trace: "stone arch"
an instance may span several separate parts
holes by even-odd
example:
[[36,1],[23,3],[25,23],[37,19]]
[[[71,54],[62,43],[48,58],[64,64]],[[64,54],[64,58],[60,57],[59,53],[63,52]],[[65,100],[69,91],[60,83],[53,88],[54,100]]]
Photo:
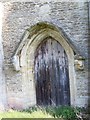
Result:
[[14,54],[12,59],[14,67],[18,71],[20,70],[22,74],[22,88],[25,95],[26,95],[25,98],[26,100],[27,98],[28,102],[26,102],[26,106],[36,105],[36,94],[35,89],[34,72],[34,55],[37,47],[45,38],[50,37],[54,38],[56,40],[61,44],[65,51],[68,57],[69,74],[70,84],[70,91],[71,105],[75,106],[76,96],[76,82],[75,78],[74,61],[74,51],[77,55],[78,53],[74,46],[73,45],[62,31],[57,27],[52,24],[46,22],[40,23],[39,23],[29,29],[28,28],[24,34],[23,38],[20,43]]

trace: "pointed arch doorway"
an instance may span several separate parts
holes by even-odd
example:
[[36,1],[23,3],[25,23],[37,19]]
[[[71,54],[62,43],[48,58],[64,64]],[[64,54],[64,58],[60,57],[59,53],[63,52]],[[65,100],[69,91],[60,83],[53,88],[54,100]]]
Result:
[[68,63],[68,59],[66,53],[64,49],[59,43],[59,42],[52,38],[52,37],[48,37],[40,43],[36,50],[35,55],[34,69],[35,73],[36,89],[36,99],[37,105],[50,105],[54,106],[63,105],[70,105],[70,95],[69,78]]
[[[72,104],[70,105],[75,106],[76,104],[76,81],[74,63],[74,53],[78,55],[79,55],[78,51],[67,36],[62,29],[50,23],[44,22],[40,22],[42,23],[38,23],[35,25],[26,30],[21,40],[19,45],[15,51],[15,52],[12,58],[12,62],[14,67],[16,71],[20,71],[21,73],[22,80],[23,100],[24,106],[25,108],[31,106],[38,104],[53,105]],[[44,79],[37,82],[37,77],[39,78],[35,73],[39,73],[42,79],[46,75],[40,74],[39,70],[40,71],[42,71],[42,73],[49,74],[49,79],[48,80],[46,79],[46,82],[44,91],[47,90],[43,95],[41,99],[42,102],[42,99],[42,98],[47,100],[47,101],[39,103],[39,97],[38,99],[39,91],[37,94],[36,86],[41,84],[35,84],[41,82],[43,83]],[[63,86],[63,89],[60,89],[62,88],[60,83],[60,88],[58,86],[59,84],[58,85],[59,82],[57,82],[59,78],[57,77],[60,77],[65,80],[59,81],[62,82]],[[58,66],[59,59],[65,64],[61,64],[60,63],[59,67],[55,67]],[[40,68],[35,66],[39,65],[36,63],[38,62],[36,61],[40,59],[40,63],[39,64]],[[47,61],[47,63],[50,63],[44,66],[41,66],[45,64],[40,64],[41,63]],[[50,72],[44,71],[46,70],[45,66],[47,67],[47,65],[50,66],[48,70]],[[44,59],[43,60],[39,58],[44,55]],[[53,70],[55,71],[59,71],[59,72],[54,73]],[[57,48],[61,49],[60,53]],[[46,48],[48,48],[48,52],[46,52]],[[52,52],[54,52],[54,55],[52,55]],[[48,82],[48,81],[52,80],[52,82]],[[53,62],[57,62],[55,63],[53,65]],[[52,65],[53,67],[55,69],[52,69]],[[52,41],[52,44],[49,42]],[[52,88],[52,84],[54,85]],[[50,90],[49,92],[49,88],[51,88]],[[64,57],[62,56],[63,53]],[[64,65],[66,66],[64,67],[63,65]],[[61,72],[62,69],[63,72]],[[63,91],[61,92],[60,92],[61,90]],[[50,59],[53,58],[52,60]],[[52,77],[53,79],[50,78]],[[68,85],[68,90],[67,88]],[[47,97],[45,96],[48,95]],[[58,96],[61,95],[63,96]],[[49,41],[48,39],[49,37]],[[42,49],[42,53],[41,51]],[[62,54],[61,53],[62,50]],[[55,80],[54,78],[55,76]],[[66,85],[67,83],[67,87]],[[54,90],[53,88],[54,86]],[[50,96],[50,100],[49,98]]]

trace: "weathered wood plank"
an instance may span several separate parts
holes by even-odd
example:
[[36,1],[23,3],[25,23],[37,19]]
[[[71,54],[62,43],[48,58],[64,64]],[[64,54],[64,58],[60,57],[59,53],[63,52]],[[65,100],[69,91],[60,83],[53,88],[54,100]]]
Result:
[[50,37],[46,39],[38,46],[38,47],[35,54],[35,74],[36,86],[36,90],[37,104],[40,105],[69,105],[70,103],[70,95],[69,80],[68,65],[68,61],[67,56],[63,48],[57,41]]

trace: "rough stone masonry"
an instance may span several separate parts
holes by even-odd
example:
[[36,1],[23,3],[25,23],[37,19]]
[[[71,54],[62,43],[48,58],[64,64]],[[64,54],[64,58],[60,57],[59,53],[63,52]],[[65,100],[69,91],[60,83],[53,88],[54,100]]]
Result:
[[[12,1],[8,0],[4,1],[4,0],[0,2],[0,109],[10,108],[14,108],[19,109],[27,108],[36,104],[35,99],[35,92],[33,92],[34,83],[29,80],[27,80],[31,78],[25,79],[24,81],[22,77],[23,71],[15,71],[12,64],[11,59],[14,53],[17,48],[19,43],[23,36],[24,32],[32,26],[35,25],[40,22],[46,22],[51,23],[59,28],[59,27],[63,30],[70,40],[74,45],[79,52],[83,59],[81,59],[81,63],[83,63],[84,61],[83,69],[78,68],[76,64],[74,65],[75,71],[75,80],[76,78],[75,85],[75,90],[73,94],[75,94],[74,106],[87,107],[89,106],[90,97],[90,93],[88,89],[90,83],[88,79],[88,71],[87,66],[88,66],[87,62],[88,54],[88,8],[88,2],[84,1],[80,2],[81,1],[73,2],[75,1],[68,2],[64,1],[60,2],[59,0],[35,0],[21,1],[23,2],[17,1]],[[78,59],[76,61],[79,65],[80,60]],[[30,88],[29,90],[29,86],[30,84]]]

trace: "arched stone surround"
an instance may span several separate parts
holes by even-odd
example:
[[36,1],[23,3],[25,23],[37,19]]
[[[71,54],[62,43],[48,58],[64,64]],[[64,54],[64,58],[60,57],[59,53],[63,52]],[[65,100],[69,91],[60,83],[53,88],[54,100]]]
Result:
[[23,38],[15,52],[14,56],[13,54],[13,59],[12,59],[14,67],[18,71],[20,70],[22,74],[22,88],[23,92],[26,97],[25,96],[26,102],[26,106],[31,106],[36,104],[36,93],[35,88],[34,71],[34,55],[36,50],[38,46],[45,38],[50,37],[51,37],[58,41],[62,46],[65,50],[68,57],[69,74],[70,86],[70,97],[71,105],[75,106],[76,96],[76,82],[75,78],[74,61],[74,52],[76,52],[76,51],[72,45],[65,36],[60,29],[51,24],[45,22],[43,23],[38,23],[38,24],[34,26],[29,29],[27,29],[23,37]]

